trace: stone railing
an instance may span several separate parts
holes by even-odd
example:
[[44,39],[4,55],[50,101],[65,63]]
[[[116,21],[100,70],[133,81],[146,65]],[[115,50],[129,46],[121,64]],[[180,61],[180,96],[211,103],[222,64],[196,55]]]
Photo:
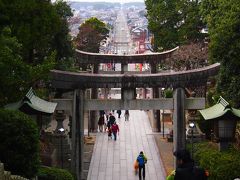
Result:
[[15,175],[11,175],[11,172],[7,171],[4,170],[4,164],[0,162],[0,180],[29,180],[20,176]]

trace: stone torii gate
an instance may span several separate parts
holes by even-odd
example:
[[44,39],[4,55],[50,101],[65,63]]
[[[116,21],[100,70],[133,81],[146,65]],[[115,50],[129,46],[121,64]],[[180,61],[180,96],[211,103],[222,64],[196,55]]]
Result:
[[[143,109],[141,110],[156,109],[174,109],[173,124],[174,128],[173,133],[174,151],[184,148],[186,143],[185,130],[185,109],[203,109],[205,106],[205,98],[186,98],[184,87],[205,85],[209,77],[217,74],[217,73],[221,64],[217,63],[203,68],[193,70],[168,73],[164,73],[128,75],[124,74],[112,75],[105,75],[85,73],[85,74],[55,70],[51,70],[52,78],[52,83],[53,87],[67,90],[74,91],[72,102],[68,105],[73,107],[72,130],[72,167],[77,176],[78,180],[80,179],[83,172],[83,149],[84,127],[84,110],[96,110],[109,109],[129,109],[136,110]],[[161,87],[172,87],[174,90],[174,98],[135,99],[135,92],[136,88],[141,88],[144,87],[154,88]],[[113,99],[109,100],[103,99],[85,99],[85,90],[89,88],[122,88],[122,95],[121,99]]]
[[[93,67],[93,73],[98,74],[99,72],[99,64],[102,63],[120,63],[121,65],[121,74],[127,74],[131,73],[133,74],[137,74],[137,72],[129,72],[127,71],[128,67],[128,64],[144,63],[148,63],[150,66],[151,74],[157,73],[157,64],[162,63],[163,63],[171,57],[173,52],[174,52],[180,47],[177,47],[170,50],[158,53],[144,54],[125,55],[111,54],[103,54],[86,52],[78,50],[76,50],[75,57],[76,55],[76,59],[79,64],[91,64]],[[161,127],[160,122],[160,110],[156,109],[155,113],[156,115],[155,122],[157,131],[160,131]],[[159,98],[159,87],[155,87],[152,89],[153,94],[153,98]],[[92,98],[96,98],[97,97],[96,93],[96,89],[92,89]],[[118,73],[120,72],[110,71],[105,71],[104,73],[112,72],[110,73],[112,74]],[[90,127],[94,128],[94,122],[92,122]],[[145,88],[144,85],[143,88]]]

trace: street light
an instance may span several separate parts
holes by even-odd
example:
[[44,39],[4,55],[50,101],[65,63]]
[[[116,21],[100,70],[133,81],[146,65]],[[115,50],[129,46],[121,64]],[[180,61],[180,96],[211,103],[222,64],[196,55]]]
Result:
[[195,126],[194,122],[190,122],[189,125],[189,126],[191,129],[191,146],[192,144],[191,153],[193,159],[193,130]]
[[196,127],[195,126],[195,125],[192,121],[190,124],[189,122],[189,127],[192,128]]
[[64,131],[64,128],[60,128],[59,131],[61,133],[65,132]]
[[60,141],[61,155],[61,168],[63,168],[63,151],[62,142],[63,132],[65,131],[64,128],[59,128],[58,130],[60,133]]

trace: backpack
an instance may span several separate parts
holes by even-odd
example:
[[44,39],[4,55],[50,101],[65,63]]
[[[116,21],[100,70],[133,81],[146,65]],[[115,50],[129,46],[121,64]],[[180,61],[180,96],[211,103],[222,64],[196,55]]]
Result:
[[145,163],[145,161],[144,156],[139,155],[137,159],[137,160],[139,164],[139,166],[143,166]]

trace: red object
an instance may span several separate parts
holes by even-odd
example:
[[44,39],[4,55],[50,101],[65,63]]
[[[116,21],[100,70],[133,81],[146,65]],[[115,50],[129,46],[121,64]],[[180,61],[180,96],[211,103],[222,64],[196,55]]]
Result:
[[112,68],[111,67],[111,64],[109,62],[107,65],[108,69]]
[[117,124],[113,124],[111,128],[112,130],[112,132],[119,132],[119,126]]
[[134,167],[135,171],[139,168],[139,164],[137,160],[135,160],[134,163]]
[[142,64],[139,65],[140,72],[142,72]]

